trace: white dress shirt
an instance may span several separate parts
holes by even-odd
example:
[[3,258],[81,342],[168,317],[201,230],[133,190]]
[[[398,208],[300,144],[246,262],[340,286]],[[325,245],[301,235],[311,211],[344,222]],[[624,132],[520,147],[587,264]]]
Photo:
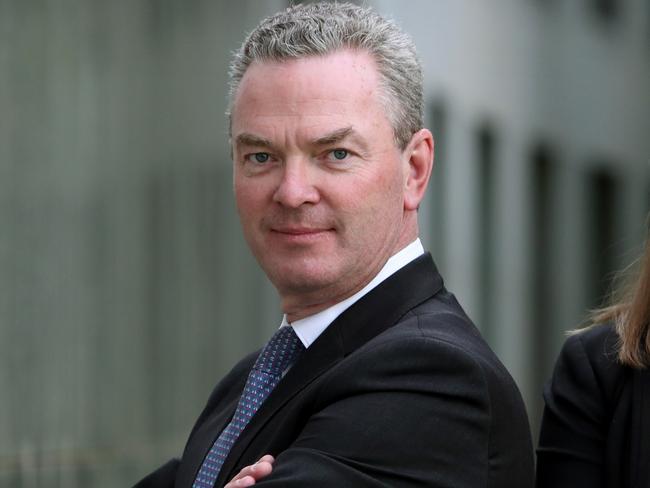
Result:
[[424,254],[424,249],[419,238],[398,252],[390,258],[376,276],[362,289],[353,295],[315,314],[293,322],[289,323],[285,314],[282,321],[281,327],[289,325],[293,327],[297,335],[307,349],[329,325],[344,311],[390,276],[407,264]]

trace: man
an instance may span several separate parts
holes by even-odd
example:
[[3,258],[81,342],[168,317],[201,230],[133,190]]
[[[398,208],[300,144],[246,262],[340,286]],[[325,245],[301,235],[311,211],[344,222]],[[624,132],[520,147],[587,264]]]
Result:
[[217,385],[189,437],[182,459],[171,461],[137,486],[224,487],[259,485],[266,487],[453,487],[524,488],[533,485],[532,447],[526,415],[517,387],[444,285],[429,254],[424,253],[418,237],[417,212],[432,170],[433,138],[422,126],[422,75],[412,41],[392,23],[365,8],[344,4],[298,5],[261,22],[234,58],[231,73],[231,129],[235,197],[246,241],[280,295],[284,316],[282,326],[263,351],[245,358]]

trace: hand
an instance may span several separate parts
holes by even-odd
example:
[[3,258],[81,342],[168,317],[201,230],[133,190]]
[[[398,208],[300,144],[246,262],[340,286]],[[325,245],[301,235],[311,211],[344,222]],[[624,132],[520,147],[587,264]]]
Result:
[[259,480],[269,475],[272,471],[272,465],[274,461],[274,457],[270,455],[265,455],[256,462],[255,464],[247,466],[240,471],[231,481],[224,486],[224,488],[233,488],[248,487],[254,485]]

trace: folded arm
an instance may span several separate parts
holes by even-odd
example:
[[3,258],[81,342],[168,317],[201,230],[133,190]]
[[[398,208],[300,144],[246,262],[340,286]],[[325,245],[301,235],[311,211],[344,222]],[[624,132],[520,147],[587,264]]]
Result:
[[422,338],[398,344],[385,344],[359,361],[352,361],[323,385],[318,409],[310,417],[302,432],[289,448],[278,454],[271,474],[257,482],[256,487],[270,487],[316,486],[323,487],[392,487],[425,486],[462,488],[487,485],[490,408],[487,389],[481,370],[469,356],[446,344],[434,344]]

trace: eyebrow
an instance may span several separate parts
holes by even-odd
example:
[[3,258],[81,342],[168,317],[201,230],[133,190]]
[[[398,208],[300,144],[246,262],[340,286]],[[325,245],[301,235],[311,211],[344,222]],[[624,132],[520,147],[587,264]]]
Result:
[[348,126],[333,131],[310,141],[310,144],[314,146],[327,146],[339,143],[347,138],[353,139],[351,140],[360,146],[363,151],[367,151],[368,147],[365,140],[352,126]]
[[[332,131],[322,136],[316,138],[309,141],[309,145],[314,146],[326,146],[338,143],[349,137],[350,137],[366,151],[367,145],[364,139],[356,132],[352,126],[346,126]],[[242,145],[246,146],[270,148],[274,147],[273,143],[269,140],[257,135],[249,133],[241,133],[235,137],[235,142],[238,146]]]
[[310,141],[310,145],[320,146],[329,145],[337,143],[343,140],[354,132],[352,126],[342,128],[338,129]]
[[268,140],[262,137],[253,134],[247,133],[241,133],[236,138],[236,145],[242,145],[260,147],[273,147],[272,143]]

